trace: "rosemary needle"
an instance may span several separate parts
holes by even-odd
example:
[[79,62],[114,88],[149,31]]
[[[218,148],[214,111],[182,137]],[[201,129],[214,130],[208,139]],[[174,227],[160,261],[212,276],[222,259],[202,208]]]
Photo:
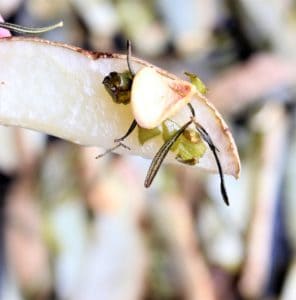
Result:
[[44,27],[36,28],[27,27],[19,25],[6,22],[0,22],[0,27],[6,29],[16,32],[20,33],[33,34],[37,34],[47,32],[52,30],[63,26],[63,21],[59,21],[61,22],[48,26]]
[[171,138],[166,141],[159,150],[154,157],[147,173],[144,185],[147,189],[150,186],[158,171],[163,161],[168,153],[170,149],[180,136],[185,130],[193,121],[194,120],[190,120],[178,130],[175,134],[171,136]]

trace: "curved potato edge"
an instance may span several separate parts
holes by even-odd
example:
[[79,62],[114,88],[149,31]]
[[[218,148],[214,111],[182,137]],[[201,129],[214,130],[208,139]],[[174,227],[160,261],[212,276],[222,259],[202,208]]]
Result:
[[[3,41],[26,41],[38,43],[45,44],[52,46],[61,47],[69,50],[74,51],[87,57],[90,59],[95,60],[102,58],[111,58],[127,60],[125,54],[98,52],[89,50],[86,50],[76,46],[70,45],[60,42],[56,42],[34,37],[22,37],[24,36],[17,37],[13,36],[11,37],[0,38],[0,44],[2,40]],[[238,152],[234,140],[230,131],[227,125],[223,119],[221,115],[216,109],[213,104],[210,103],[206,97],[197,91],[196,94],[197,98],[202,101],[205,105],[212,113],[220,127],[226,140],[228,141],[228,146],[226,150],[232,157],[232,160],[235,164],[235,169],[232,175],[236,178],[239,178],[240,171],[241,167]],[[144,66],[152,67],[153,68],[162,75],[172,79],[181,80],[180,78],[162,69],[139,58],[133,57],[132,56],[131,60]]]
[[[77,46],[71,45],[61,42],[52,41],[34,37],[14,36],[9,37],[0,38],[0,42],[3,41],[28,41],[60,47],[77,52],[93,60],[96,60],[102,58],[110,58],[121,59],[126,60],[126,55],[124,54],[114,53],[100,52],[89,50],[84,49]],[[142,59],[132,56],[131,60],[142,65],[151,67],[157,70],[161,74],[169,78],[174,79],[179,79],[178,77],[154,65],[149,63]]]
[[241,165],[238,150],[237,148],[233,137],[228,126],[224,120],[221,115],[211,102],[203,95],[199,92],[198,93],[198,90],[196,94],[199,99],[203,101],[206,106],[210,109],[218,123],[220,124],[220,127],[227,140],[229,141],[227,151],[231,154],[234,159],[233,160],[235,163],[235,171],[233,175],[237,179],[239,178],[241,169]]

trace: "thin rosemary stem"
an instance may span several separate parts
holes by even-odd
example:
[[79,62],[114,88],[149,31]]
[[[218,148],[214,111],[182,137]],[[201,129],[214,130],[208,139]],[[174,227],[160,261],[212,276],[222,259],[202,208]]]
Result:
[[220,178],[220,188],[223,199],[225,203],[229,206],[229,200],[225,186],[224,178],[224,174],[222,168],[217,152],[220,152],[214,144],[210,136],[206,130],[195,120],[195,111],[193,107],[189,102],[188,105],[192,115],[192,121],[195,125],[197,131],[198,131],[202,138],[208,145],[214,156],[217,165]]
[[128,146],[120,142],[120,143],[111,148],[106,150],[104,153],[100,154],[94,158],[98,159],[101,158],[106,155],[119,148],[120,147],[122,147],[128,150],[131,150]]
[[133,120],[133,121],[130,126],[127,132],[120,138],[118,138],[114,140],[115,143],[120,142],[121,142],[127,138],[134,130],[136,128],[137,124],[136,120]]
[[131,41],[129,40],[127,40],[127,60],[128,68],[129,70],[133,77],[134,75],[135,77],[135,72],[131,64],[132,49],[131,48]]
[[210,148],[212,151],[215,158],[219,173],[220,177],[220,188],[223,199],[226,205],[229,206],[229,200],[225,186],[224,177],[224,176],[221,164],[215,147],[212,148],[210,145]]
[[223,199],[227,206],[228,205],[229,207],[229,200],[225,186],[224,178],[224,174],[222,168],[217,152],[219,152],[219,151],[214,144],[210,136],[206,130],[195,120],[192,122],[194,122],[196,129],[200,134],[203,139],[208,145],[213,154],[217,165],[220,178],[220,188]]
[[191,103],[188,103],[187,105],[189,108],[193,118],[195,118],[195,111]]
[[48,26],[44,27],[36,28],[27,27],[19,25],[6,22],[0,22],[0,27],[6,29],[16,32],[20,33],[33,34],[37,34],[47,32],[63,26],[63,21],[59,21],[61,22]]
[[177,140],[180,136],[193,121],[194,120],[190,120],[177,131],[170,139],[165,142],[159,150],[154,157],[147,173],[144,185],[147,189],[150,186],[154,179],[161,165],[169,151],[173,145]]

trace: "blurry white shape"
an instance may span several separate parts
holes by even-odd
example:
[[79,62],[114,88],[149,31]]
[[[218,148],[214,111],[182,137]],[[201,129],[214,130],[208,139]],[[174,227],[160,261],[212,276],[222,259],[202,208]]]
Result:
[[102,0],[95,1],[93,0],[70,0],[73,4],[83,19],[87,26],[90,31],[94,34],[98,36],[102,35],[103,36],[108,36],[112,37],[116,32],[118,30],[119,24],[118,18],[111,2],[110,1]]
[[285,202],[283,206],[284,208],[284,215],[285,225],[287,229],[289,240],[293,248],[294,255],[296,251],[296,218],[295,219],[296,211],[296,203],[295,199],[296,193],[296,186],[295,182],[296,174],[296,137],[295,126],[294,131],[292,138],[291,136],[292,144],[290,150],[290,154],[288,158],[287,167],[287,174],[286,179],[287,181],[286,186],[286,190],[284,200]]
[[215,205],[215,209],[218,209],[218,213],[220,214],[224,224],[224,226],[222,227],[231,228],[238,232],[243,233],[246,231],[249,223],[249,219],[252,206],[252,202],[249,200],[251,196],[252,186],[251,187],[252,181],[250,177],[252,175],[252,171],[248,162],[242,162],[242,171],[239,179],[237,180],[229,176],[225,176],[225,183],[229,198],[230,204],[226,209],[225,203],[223,201],[220,189],[220,179],[218,175],[212,175],[208,176],[207,189],[211,199],[213,199]]
[[145,258],[142,239],[134,224],[127,218],[112,214],[108,215],[102,215],[97,218],[94,236],[88,250],[85,254],[82,268],[80,271],[80,277],[75,290],[71,299],[80,300],[135,300],[139,299],[141,286],[142,288],[143,273],[145,266]]
[[28,143],[28,148],[30,148],[30,151],[33,152],[39,153],[43,151],[45,149],[46,145],[46,135],[42,133],[32,130],[27,129],[23,129],[23,133],[22,133],[26,139]]
[[71,300],[123,300],[136,300],[141,299],[143,290],[147,266],[146,250],[139,224],[144,208],[144,201],[142,193],[138,186],[138,178],[134,176],[133,167],[122,159],[114,162],[110,170],[105,171],[104,176],[94,184],[93,191],[93,202],[97,202],[95,211],[98,213],[94,226],[93,236],[85,252],[77,282],[72,294]]
[[282,300],[295,300],[296,298],[296,262],[294,257],[294,260],[290,267],[290,269],[285,280],[281,295],[279,299]]
[[158,22],[153,11],[151,10],[149,5],[143,1],[121,0],[116,3],[117,12],[121,23],[121,27],[125,35],[129,37],[132,41],[134,48],[146,56],[155,56],[159,55],[164,52],[168,41],[168,33],[166,29],[162,23]]
[[44,21],[60,18],[60,16],[65,14],[69,12],[71,8],[69,2],[69,0],[50,0],[52,1],[44,0],[26,0],[25,3],[25,8],[32,17],[34,21],[35,20],[37,19]]
[[151,217],[153,225],[163,241],[163,244],[168,246],[167,257],[173,261],[171,267],[174,273],[170,274],[174,279],[177,284],[174,288],[181,290],[185,299],[192,300],[215,300],[214,286],[212,280],[209,270],[203,257],[200,252],[194,231],[192,215],[188,204],[185,198],[181,197],[176,193],[166,192],[163,197],[155,197],[149,204]]
[[16,144],[15,128],[9,127],[0,126],[0,138],[1,142],[0,153],[0,170],[5,173],[9,173],[8,174],[13,172],[17,169],[19,161],[19,156]]
[[3,286],[0,291],[0,299],[7,300],[23,300],[23,299],[20,294],[17,284],[10,272],[11,271],[7,271],[4,278],[2,282]]
[[87,231],[86,224],[86,216],[82,200],[80,199],[70,199],[69,201],[61,202],[59,204],[52,213],[50,217],[50,225],[53,229],[55,238],[58,244],[58,253],[55,262],[55,286],[60,299],[68,299],[71,292],[75,287],[77,279],[80,276],[79,269],[81,262],[84,258],[84,252],[85,248]]
[[203,49],[208,46],[209,38],[212,30],[218,18],[218,5],[216,0],[209,0],[205,1],[201,0],[186,0],[188,1],[178,0],[173,1],[167,0],[159,0],[157,3],[167,25],[170,28],[172,36],[178,50],[182,53],[189,53],[201,49]]
[[160,55],[160,54],[164,52],[166,46],[168,41],[168,33],[165,29],[160,23],[155,22],[139,31],[133,36],[133,40],[132,40],[137,50],[143,54],[143,55],[154,56]]
[[[228,222],[224,219],[224,215],[218,210],[216,206],[210,203],[204,203],[198,216],[197,228],[200,233],[201,241],[204,246],[206,255],[210,262],[217,265],[230,272],[236,272],[243,262],[244,256],[244,242],[239,228],[232,221]],[[225,203],[224,205],[224,211],[226,208]]]
[[42,133],[27,129],[20,128],[8,127],[0,126],[0,139],[1,143],[0,152],[0,170],[5,173],[10,174],[20,169],[24,166],[28,166],[33,164],[37,157],[38,158],[45,148],[46,136]]
[[0,170],[5,173],[10,174],[16,171],[21,168],[26,164],[27,165],[33,162],[40,154],[45,149],[46,136],[42,133],[26,129],[0,126],[0,139],[1,143],[0,152]]
[[276,221],[274,217],[280,198],[279,192],[281,191],[282,180],[285,169],[289,128],[289,122],[285,110],[280,104],[274,103],[268,103],[268,108],[263,109],[264,114],[258,114],[256,120],[262,126],[256,130],[262,133],[260,146],[258,150],[257,159],[257,173],[254,174],[254,193],[252,198],[254,206],[252,219],[248,233],[248,238],[246,248],[246,257],[239,285],[240,290],[244,297],[254,299],[259,299],[264,292],[267,281],[270,275],[270,269],[272,258],[272,244],[273,230]]
[[244,258],[244,246],[242,238],[239,234],[230,230],[225,230],[220,232],[212,241],[207,249],[209,259],[210,259],[211,263],[221,266],[222,268],[231,272],[232,271],[236,272],[239,268]]
[[250,36],[262,40],[267,39],[272,45],[275,51],[288,57],[295,58],[296,41],[295,37],[296,31],[296,22],[292,15],[292,7],[293,1],[285,0],[280,1],[276,0],[240,0],[245,11],[246,11],[247,17],[245,21],[245,24],[249,31]]
[[45,149],[46,145],[46,135],[40,132],[32,130],[21,128],[15,128],[15,132],[17,143],[17,149],[19,153],[19,164],[18,169],[24,169],[28,168],[30,169],[35,167],[36,163],[42,154]]
[[6,18],[12,15],[19,7],[22,4],[23,0],[0,0],[0,10],[2,17]]

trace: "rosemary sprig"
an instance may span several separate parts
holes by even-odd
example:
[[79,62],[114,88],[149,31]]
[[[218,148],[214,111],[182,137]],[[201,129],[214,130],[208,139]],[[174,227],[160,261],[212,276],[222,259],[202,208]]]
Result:
[[220,178],[220,188],[223,199],[225,203],[229,206],[229,200],[225,186],[224,178],[224,174],[222,168],[217,152],[220,152],[214,144],[210,136],[206,130],[196,121],[195,116],[195,111],[191,103],[188,103],[188,106],[191,112],[192,116],[192,121],[203,140],[207,143],[214,156],[217,165]]
[[61,22],[48,26],[44,27],[36,28],[27,27],[19,25],[6,22],[0,22],[0,27],[6,29],[16,32],[20,33],[31,34],[38,34],[50,31],[52,30],[63,26],[63,21],[59,21]]
[[147,189],[150,186],[154,179],[163,161],[173,145],[177,140],[190,124],[192,124],[193,120],[194,119],[191,119],[170,137],[162,146],[159,150],[154,157],[147,173],[144,185]]
[[121,137],[114,140],[115,143],[124,141],[133,131],[136,128],[137,124],[136,120],[133,120],[133,121],[130,126],[126,133]]
[[224,178],[224,174],[222,168],[217,152],[220,152],[214,144],[210,136],[206,130],[196,121],[195,116],[195,111],[191,103],[188,103],[188,106],[191,112],[192,116],[192,121],[203,140],[207,143],[214,156],[217,165],[220,178],[220,188],[223,199],[225,203],[229,206],[229,200],[225,186]]
[[224,174],[222,168],[217,152],[219,152],[219,151],[214,144],[210,136],[207,132],[198,122],[194,120],[193,122],[195,126],[197,131],[199,132],[201,136],[208,145],[213,154],[217,165],[220,178],[220,188],[223,199],[227,206],[228,205],[229,207],[229,199],[226,191],[224,179]]
[[132,50],[131,41],[129,40],[127,40],[127,62],[128,68],[133,77],[135,76],[135,72],[132,66],[131,62]]
[[121,142],[117,144],[113,147],[108,149],[103,153],[96,156],[95,159],[97,159],[101,158],[117,149],[121,147],[127,149],[127,150],[131,150],[130,147],[129,147]]

